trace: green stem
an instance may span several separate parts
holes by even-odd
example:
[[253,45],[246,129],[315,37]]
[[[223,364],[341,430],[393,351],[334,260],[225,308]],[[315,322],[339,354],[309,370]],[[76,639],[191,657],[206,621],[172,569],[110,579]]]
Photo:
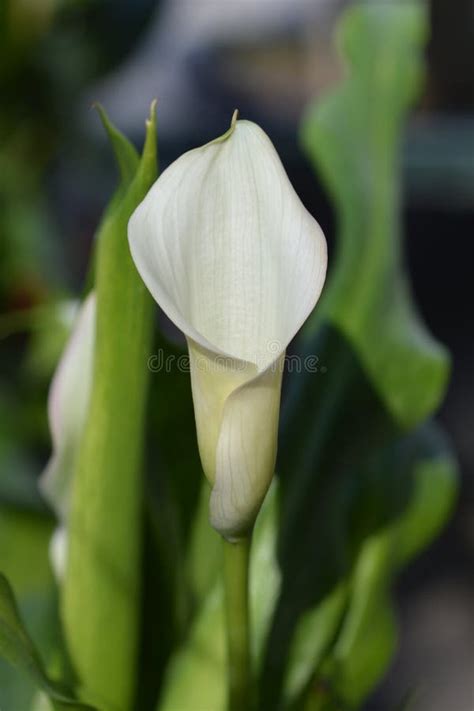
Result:
[[248,590],[249,586],[249,559],[251,538],[249,537],[234,543],[224,540],[224,569],[228,663],[228,711],[249,711],[252,707],[252,694],[250,652],[250,634]]

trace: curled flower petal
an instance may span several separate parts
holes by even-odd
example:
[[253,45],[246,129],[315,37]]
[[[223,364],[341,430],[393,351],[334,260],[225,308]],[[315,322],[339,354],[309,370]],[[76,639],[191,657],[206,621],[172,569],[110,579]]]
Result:
[[228,538],[237,538],[250,528],[271,480],[275,461],[281,379],[281,366],[287,346],[316,304],[324,282],[327,262],[326,241],[318,224],[303,206],[290,183],[271,141],[255,123],[235,120],[229,131],[217,140],[184,154],[163,173],[129,221],[129,239],[133,259],[148,289],[166,314],[186,334],[190,352],[191,374],[200,453],[205,473],[213,487],[210,504],[212,524]]

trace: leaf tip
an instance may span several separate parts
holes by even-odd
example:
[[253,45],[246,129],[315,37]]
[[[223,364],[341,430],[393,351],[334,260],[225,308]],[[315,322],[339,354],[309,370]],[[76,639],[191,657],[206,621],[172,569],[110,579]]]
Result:
[[110,121],[104,108],[102,104],[98,101],[94,101],[91,105],[90,109],[95,110],[98,114],[101,121],[106,131],[109,132],[112,128]]
[[150,105],[149,116],[146,120],[145,122],[147,130],[148,129],[149,129],[156,124],[156,114],[157,102],[157,98],[154,98],[151,103]]

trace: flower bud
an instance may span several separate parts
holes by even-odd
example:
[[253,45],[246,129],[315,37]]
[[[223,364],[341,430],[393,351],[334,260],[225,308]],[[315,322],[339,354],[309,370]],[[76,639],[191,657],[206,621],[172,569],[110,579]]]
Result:
[[267,135],[254,122],[238,121],[235,113],[231,127],[222,137],[186,153],[165,170],[129,220],[129,240],[133,259],[148,289],[165,313],[186,335],[190,355],[192,388],[200,453],[205,474],[211,484],[210,519],[213,526],[230,541],[249,533],[271,481],[276,457],[282,367],[287,346],[315,306],[324,283],[327,261],[326,243],[320,227],[299,200]]
[[53,448],[53,453],[40,480],[40,488],[61,522],[51,542],[51,556],[55,571],[60,578],[64,569],[67,521],[75,461],[85,423],[92,382],[96,303],[94,292],[87,297],[79,312],[70,337],[58,365],[50,387],[48,402],[48,416]]

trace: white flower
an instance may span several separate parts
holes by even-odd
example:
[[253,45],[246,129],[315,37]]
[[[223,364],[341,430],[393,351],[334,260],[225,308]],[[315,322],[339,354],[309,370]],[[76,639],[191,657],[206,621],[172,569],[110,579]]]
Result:
[[327,261],[326,243],[319,225],[303,206],[290,183],[271,141],[255,123],[236,120],[235,113],[230,130],[220,138],[184,154],[163,173],[129,220],[129,239],[133,259],[148,289],[168,317],[185,333],[189,346],[192,386],[199,446],[204,471],[211,484],[210,515],[212,525],[227,538],[236,539],[249,533],[270,483],[275,464],[282,368],[286,347],[315,306],[324,283]]
[[94,292],[87,297],[78,314],[71,335],[62,355],[51,383],[48,400],[48,416],[53,448],[53,453],[40,479],[40,488],[58,517],[60,524],[52,539],[50,549],[53,566],[60,579],[64,570],[67,533],[67,521],[75,461],[86,419],[92,384],[93,356],[95,335],[96,302]]

